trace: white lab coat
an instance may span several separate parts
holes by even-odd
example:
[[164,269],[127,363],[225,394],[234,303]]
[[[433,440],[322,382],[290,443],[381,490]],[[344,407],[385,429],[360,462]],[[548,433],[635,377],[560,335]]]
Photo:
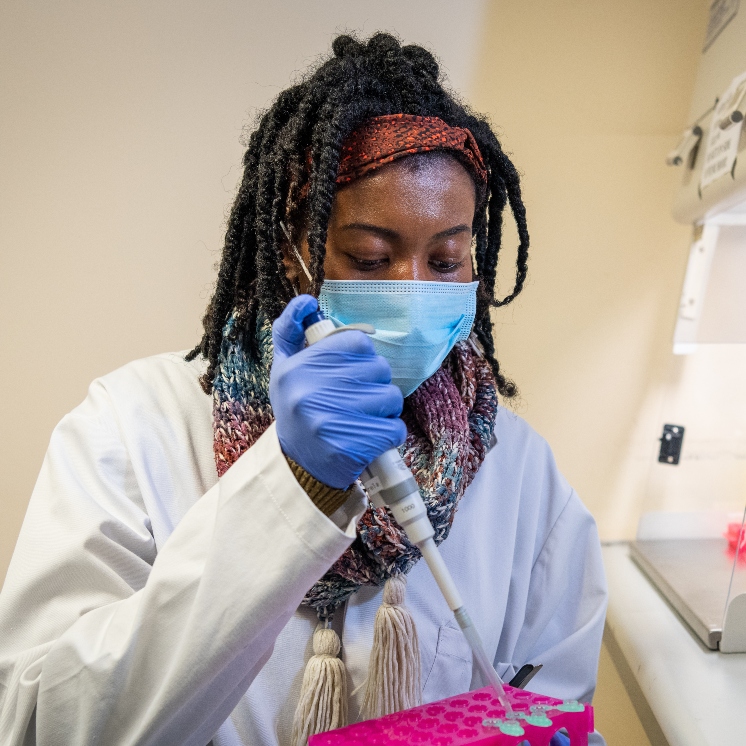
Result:
[[[4,746],[114,744],[249,746],[286,745],[316,622],[314,612],[298,605],[307,590],[352,542],[360,496],[355,497],[330,520],[319,511],[296,482],[280,450],[274,426],[218,481],[213,456],[211,399],[200,390],[197,379],[205,364],[173,353],[134,362],[92,383],[86,400],[62,420],[53,433],[0,598],[0,742]],[[440,548],[500,674],[507,679],[525,662],[544,664],[529,688],[552,696],[589,700],[593,693],[606,604],[606,589],[595,522],[558,471],[548,445],[521,418],[500,407],[492,447],[461,502],[450,536]],[[425,702],[481,686],[467,646],[424,563],[419,562],[409,575],[407,602],[416,622],[421,646]],[[364,681],[381,589],[362,588],[333,620],[342,640],[351,693]],[[351,719],[357,718],[360,692],[350,697]]]

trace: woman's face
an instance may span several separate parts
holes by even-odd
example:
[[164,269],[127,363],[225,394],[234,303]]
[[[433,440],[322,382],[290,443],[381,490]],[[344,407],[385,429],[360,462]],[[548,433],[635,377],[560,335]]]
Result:
[[[339,189],[336,195],[329,221],[324,269],[326,280],[405,280],[472,282],[471,240],[476,196],[473,180],[462,165],[452,157],[437,155],[405,158],[387,165]],[[290,257],[286,265],[290,279],[306,291],[308,283],[297,262]],[[306,238],[300,246],[305,262],[310,260]]]

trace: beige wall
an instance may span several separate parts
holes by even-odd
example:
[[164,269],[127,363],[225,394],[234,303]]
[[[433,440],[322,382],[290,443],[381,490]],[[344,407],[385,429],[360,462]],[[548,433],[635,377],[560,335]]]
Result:
[[52,429],[62,416],[84,398],[89,381],[131,360],[159,352],[189,348],[199,340],[202,314],[214,280],[213,264],[219,259],[224,221],[240,171],[242,130],[295,75],[327,50],[335,33],[355,28],[365,34],[386,28],[436,49],[454,86],[463,91],[472,77],[476,48],[473,42],[483,21],[484,0],[375,0],[296,0],[204,2],[200,0],[112,3],[94,1],[5,0],[0,6],[0,334],[3,352],[0,385],[0,580],[5,572]]
[[[532,239],[529,283],[519,301],[497,314],[500,359],[522,389],[518,410],[552,443],[560,465],[598,519],[603,538],[631,537],[641,509],[678,507],[668,485],[683,481],[654,471],[656,439],[669,409],[673,418],[717,360],[674,360],[670,343],[690,232],[668,217],[677,175],[662,162],[686,122],[706,16],[707,0],[544,2],[353,1],[203,4],[199,2],[113,5],[90,1],[64,4],[8,2],[0,9],[0,162],[0,329],[5,359],[0,371],[0,466],[3,475],[0,532],[0,578],[3,574],[52,428],[83,396],[90,380],[136,357],[189,346],[199,337],[199,319],[210,290],[225,215],[239,172],[241,130],[294,74],[326,49],[335,30],[387,28],[437,49],[455,86],[491,116],[522,173]],[[728,507],[736,474],[718,493]],[[691,494],[681,504],[702,508]]]
[[[308,61],[325,50],[335,29],[393,27],[408,39],[429,43],[441,54],[456,87],[467,92],[476,108],[489,112],[522,173],[533,244],[529,282],[519,302],[497,314],[500,359],[523,390],[518,409],[551,443],[563,470],[594,513],[605,538],[630,536],[644,507],[678,507],[675,498],[655,499],[654,453],[667,401],[685,401],[680,382],[695,388],[711,363],[672,360],[670,344],[690,232],[669,219],[675,177],[662,161],[685,124],[709,0],[492,1],[484,18],[482,2],[407,2],[158,3],[102,4],[91,1],[66,4],[6,2],[0,11],[0,162],[0,293],[3,364],[0,368],[0,465],[3,476],[0,521],[0,579],[4,573],[50,433],[61,416],[80,401],[90,380],[133,358],[194,344],[219,252],[223,219],[238,175],[240,128]],[[599,722],[612,745],[644,742],[609,658],[603,654],[598,698]]]
[[[690,238],[690,228],[675,224],[669,213],[680,174],[663,162],[685,126],[707,17],[708,0],[653,2],[646,0],[590,2],[498,2],[492,4],[483,37],[472,99],[477,108],[488,111],[503,133],[503,143],[522,172],[532,243],[529,283],[519,301],[496,314],[499,356],[506,372],[518,382],[523,396],[516,408],[550,441],[562,469],[597,518],[603,539],[633,537],[641,509],[682,507],[674,499],[662,500],[655,488],[657,441],[666,416],[675,416],[666,403],[683,398],[678,390],[682,369],[692,365],[671,355],[671,341]],[[701,373],[690,381],[689,392],[707,384]]]
[[[522,172],[532,243],[529,281],[519,301],[495,314],[499,356],[505,370],[520,385],[522,396],[515,408],[550,441],[562,470],[595,515],[604,539],[631,538],[641,511],[731,508],[744,498],[744,461],[733,458],[739,401],[746,405],[744,387],[737,386],[746,367],[746,349],[708,348],[687,359],[672,356],[672,338],[691,230],[672,221],[670,210],[680,174],[664,165],[664,158],[686,124],[710,0],[650,3],[646,0],[582,2],[519,2],[493,1],[482,35],[472,102],[502,129],[502,143]],[[643,746],[649,742],[606,647],[602,648],[595,705],[597,726],[611,746]],[[688,424],[685,458],[677,470],[656,463],[657,440],[664,421]],[[505,271],[502,288],[509,289],[511,276]]]

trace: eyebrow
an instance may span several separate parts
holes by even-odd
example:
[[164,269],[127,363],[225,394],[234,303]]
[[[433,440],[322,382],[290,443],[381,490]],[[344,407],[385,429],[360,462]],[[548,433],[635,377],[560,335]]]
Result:
[[[355,222],[341,226],[340,229],[344,231],[351,230],[359,230],[368,232],[389,239],[397,239],[401,235],[395,230],[371,224]],[[465,224],[460,224],[439,232],[432,236],[432,239],[446,238],[466,232],[471,233],[471,227]]]

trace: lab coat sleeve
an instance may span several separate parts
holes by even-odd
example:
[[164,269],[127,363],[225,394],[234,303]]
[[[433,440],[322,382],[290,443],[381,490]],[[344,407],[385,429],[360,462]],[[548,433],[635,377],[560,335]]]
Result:
[[[531,570],[524,621],[511,659],[519,666],[523,663],[544,664],[542,669],[528,687],[533,691],[560,698],[590,702],[594,693],[607,601],[607,591],[599,540],[595,522],[574,491],[569,496],[542,546]],[[588,742],[597,746],[605,743],[599,734],[594,734]]]
[[273,642],[311,586],[347,548],[354,537],[354,522],[343,532],[314,506],[290,473],[272,426],[185,515],[157,553],[149,522],[105,386],[96,381],[84,403],[65,418],[55,430],[36,485],[0,599],[0,741],[3,745],[170,744],[205,746],[235,706],[271,653]]

